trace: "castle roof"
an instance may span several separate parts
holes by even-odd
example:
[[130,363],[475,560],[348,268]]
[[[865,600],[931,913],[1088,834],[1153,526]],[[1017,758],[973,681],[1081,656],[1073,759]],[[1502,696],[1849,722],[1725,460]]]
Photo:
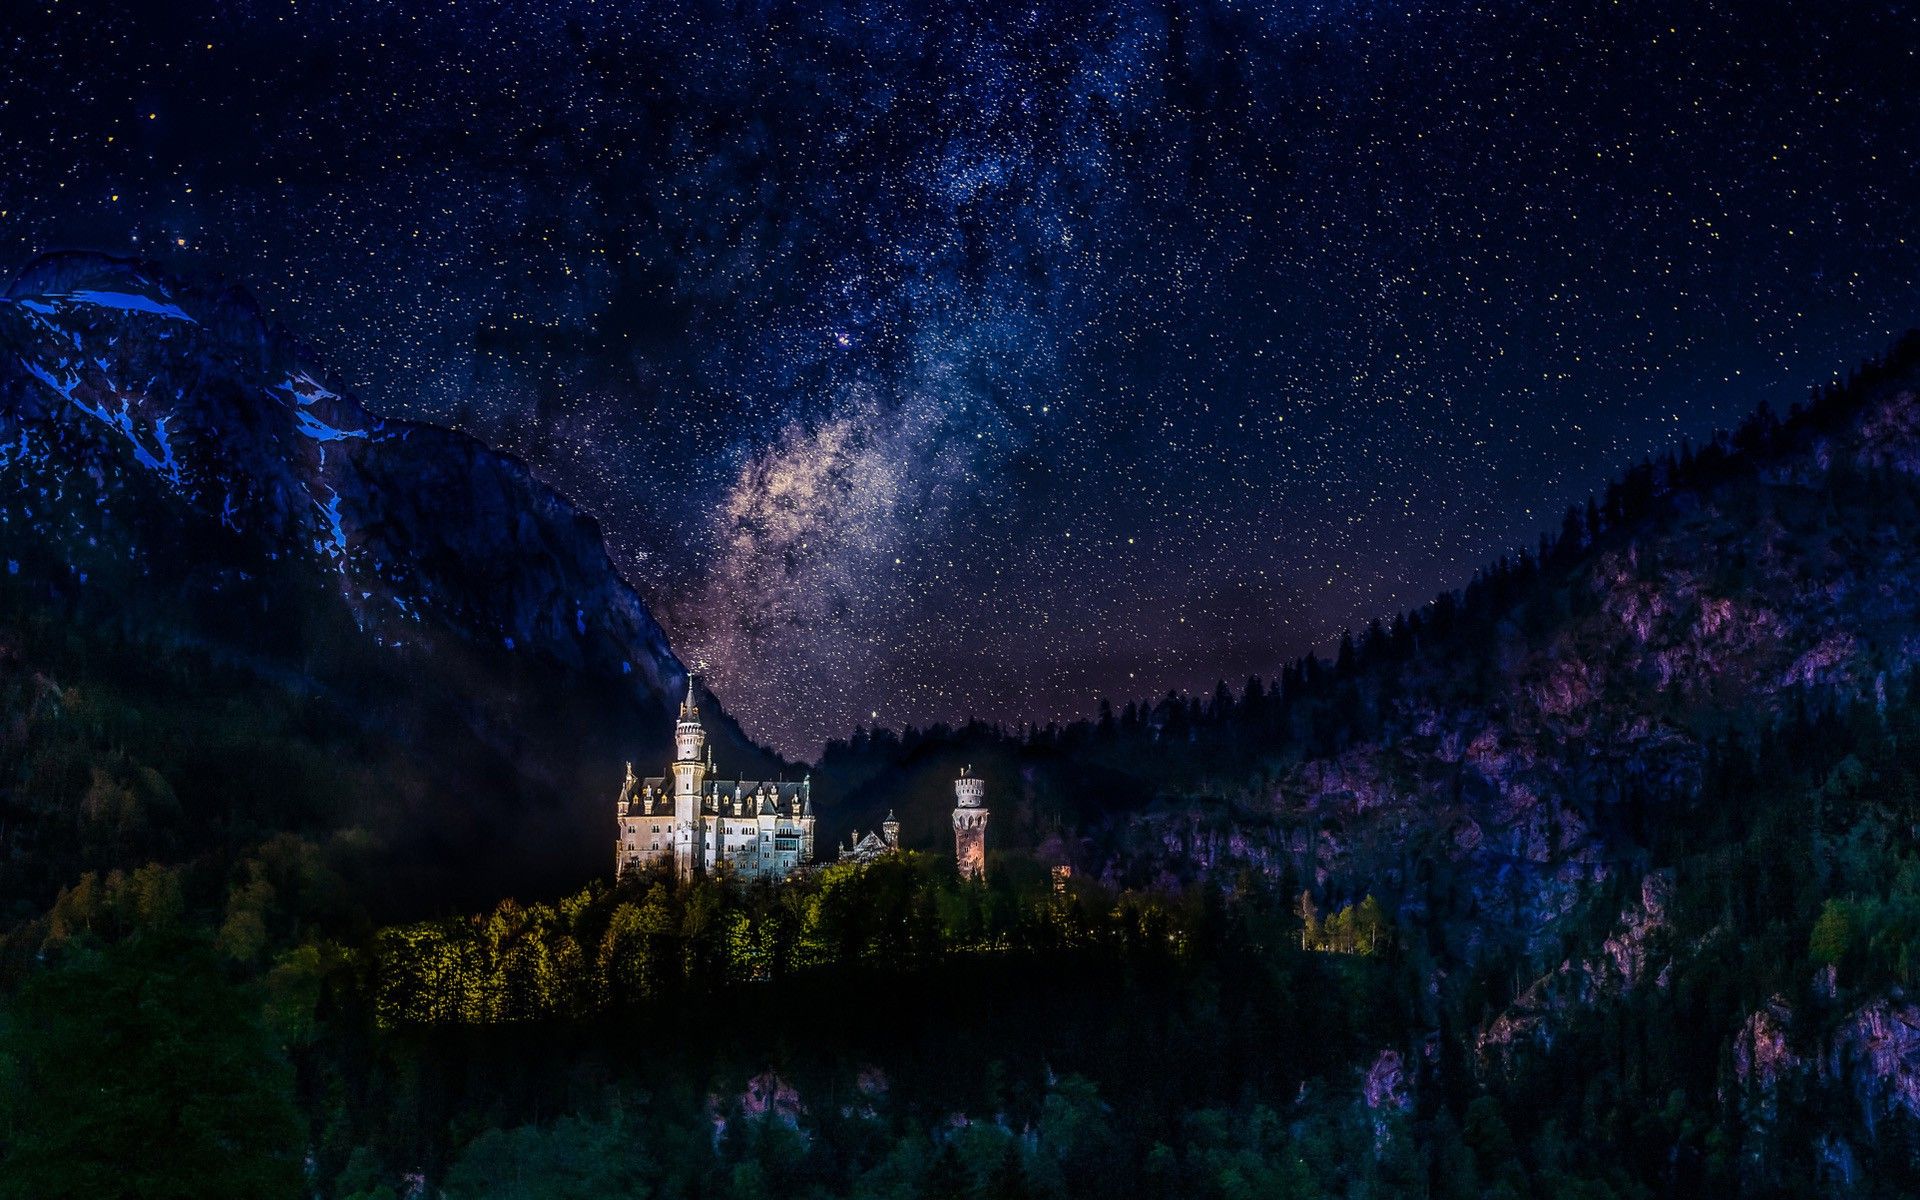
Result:
[[837,861],[867,863],[895,852],[895,847],[875,832],[869,832],[847,847],[840,848]]
[[[770,815],[811,816],[810,779],[801,781],[707,780],[701,787],[702,813],[720,815],[723,801],[727,806],[727,815],[733,815],[733,801],[740,801],[739,815],[748,816]],[[651,798],[651,812],[671,813],[673,781],[665,776],[631,779],[621,796],[622,801],[644,804]]]

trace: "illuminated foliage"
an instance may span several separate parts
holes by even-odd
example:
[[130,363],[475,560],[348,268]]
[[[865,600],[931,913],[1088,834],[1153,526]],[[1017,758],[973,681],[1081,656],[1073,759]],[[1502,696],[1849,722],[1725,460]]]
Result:
[[706,880],[673,887],[663,880],[634,880],[613,891],[596,886],[553,905],[504,901],[486,916],[395,927],[380,931],[374,942],[373,1003],[381,1025],[482,1025],[554,1019],[727,986],[786,978],[800,972],[850,968],[903,971],[978,954],[1035,954],[1076,947],[1150,956],[1178,955],[1187,945],[1191,915],[1163,896],[1129,892],[1111,896],[1083,888],[1071,898],[956,880],[943,860],[910,854],[861,865],[833,864],[776,886],[762,881]]

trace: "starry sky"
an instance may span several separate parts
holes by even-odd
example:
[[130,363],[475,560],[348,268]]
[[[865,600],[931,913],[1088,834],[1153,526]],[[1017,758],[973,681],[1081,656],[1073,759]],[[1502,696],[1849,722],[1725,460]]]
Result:
[[619,566],[752,734],[799,756],[859,723],[1071,718],[1098,704],[1244,678],[1464,581],[1489,558],[1525,547],[1622,465],[1804,391],[1920,322],[1920,41],[1913,5],[1764,0],[1090,5],[631,3],[620,0],[17,0],[0,19],[0,267],[64,246],[130,252],[243,281],[374,408],[459,426],[516,454],[601,520]]

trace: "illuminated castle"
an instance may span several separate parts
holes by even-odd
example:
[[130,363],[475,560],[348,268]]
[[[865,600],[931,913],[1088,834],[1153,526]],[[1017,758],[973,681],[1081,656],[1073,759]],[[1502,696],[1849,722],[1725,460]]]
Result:
[[814,824],[809,778],[799,782],[710,779],[714,769],[690,679],[675,730],[675,759],[669,766],[670,776],[635,778],[630,762],[616,806],[618,829],[615,870],[620,873],[670,859],[681,880],[713,871],[781,879],[813,858]]
[[837,861],[844,863],[870,863],[899,852],[899,836],[900,824],[891,810],[879,830],[862,836],[856,830],[851,837],[850,844],[838,850]]
[[956,806],[953,812],[957,868],[963,878],[980,879],[984,874],[986,829],[990,812],[984,807],[985,781],[971,774],[971,767],[966,767],[955,783]]

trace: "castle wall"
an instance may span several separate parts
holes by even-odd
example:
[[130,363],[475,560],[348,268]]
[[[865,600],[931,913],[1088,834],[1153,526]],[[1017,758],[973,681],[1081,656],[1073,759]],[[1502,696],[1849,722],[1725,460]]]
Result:
[[704,813],[684,827],[677,813],[659,812],[619,816],[616,846],[617,871],[621,872],[670,859],[685,878],[697,861],[704,870],[722,870],[744,875],[784,877],[809,860],[813,822],[810,817],[794,818],[770,814],[726,816]]
[[987,812],[983,809],[956,809],[954,819],[957,869],[961,877],[977,879],[984,876],[986,845]]

